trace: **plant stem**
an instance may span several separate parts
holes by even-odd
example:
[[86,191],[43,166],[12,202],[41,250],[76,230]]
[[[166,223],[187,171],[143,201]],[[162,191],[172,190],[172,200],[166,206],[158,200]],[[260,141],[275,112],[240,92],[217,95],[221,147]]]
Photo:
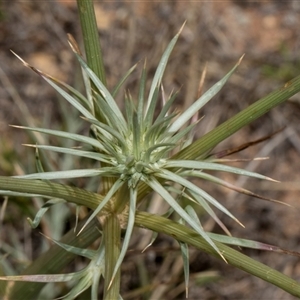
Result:
[[[77,0],[77,4],[80,20],[83,37],[83,39],[88,66],[97,76],[102,82],[106,87],[106,78],[103,57],[101,49],[100,41],[98,33],[96,18],[94,8],[93,0]],[[103,190],[102,188],[104,194],[109,190],[115,180],[111,178],[104,177],[102,181],[103,185]],[[95,105],[95,115],[98,120],[106,124],[106,121],[102,114],[97,105]],[[93,83],[92,84],[93,89],[97,90]],[[105,164],[102,165],[105,166]]]
[[[74,203],[80,206],[85,206],[93,210],[95,210],[104,198],[99,194],[94,193],[78,188],[60,184],[49,181],[34,180],[28,179],[14,178],[10,177],[0,176],[0,189],[3,190],[22,193],[35,194],[46,196],[54,198],[58,198],[63,199],[71,203]],[[105,207],[104,210],[105,213]]]
[[100,79],[106,87],[106,79],[103,59],[100,42],[98,34],[97,26],[94,8],[93,1],[91,0],[77,0],[77,4],[81,25],[87,62],[88,65]]
[[172,159],[194,159],[204,157],[217,145],[222,141],[236,132],[240,129],[251,123],[275,107],[287,100],[300,91],[300,75],[284,85],[285,86],[275,91],[251,105],[242,111],[209,132],[186,148],[175,155]]
[[[294,280],[283,274],[249,257],[219,242],[215,241],[214,242],[229,264],[247,272],[277,286],[282,289],[295,296],[300,298],[300,284]],[[179,241],[192,245],[199,249],[220,259],[222,259],[207,242],[193,230],[185,226],[160,216],[154,215],[144,212],[136,212],[135,225],[146,229],[147,228],[156,232],[163,233],[173,237]]]
[[[98,33],[94,9],[93,2],[92,0],[77,0],[77,4],[79,12],[84,43],[88,66],[92,69],[106,87],[106,80],[103,60]],[[105,276],[104,299],[118,299],[120,286],[120,269],[114,278],[112,278],[114,268],[120,253],[120,238],[121,230],[118,218],[115,214],[111,214],[104,218],[103,227],[103,236],[105,244]],[[111,187],[114,181],[112,178],[105,178],[102,179],[103,185],[103,193],[105,194]],[[97,105],[95,105],[95,114],[97,119],[106,123]]]
[[121,230],[119,221],[116,214],[111,214],[106,217],[104,223],[103,228],[103,232],[105,247],[105,275],[104,298],[105,300],[118,299],[120,290],[120,273],[121,275],[120,268],[113,279],[112,277],[113,273],[117,261],[120,254],[120,246]]

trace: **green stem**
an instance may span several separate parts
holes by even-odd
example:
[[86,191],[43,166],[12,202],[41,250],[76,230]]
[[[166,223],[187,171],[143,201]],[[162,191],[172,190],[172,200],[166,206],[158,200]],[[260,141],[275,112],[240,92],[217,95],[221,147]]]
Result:
[[[227,246],[219,242],[215,241],[214,242],[229,264],[236,267],[277,286],[282,289],[295,296],[300,297],[300,284],[294,280],[283,274]],[[193,230],[187,227],[160,216],[154,215],[144,212],[136,212],[135,225],[143,228],[147,228],[156,232],[163,233],[189,245],[192,245],[201,250],[220,259],[222,259],[207,242]]]
[[103,226],[103,231],[105,247],[105,274],[104,299],[107,300],[114,299],[118,299],[120,290],[120,273],[121,275],[120,268],[115,276],[112,280],[112,277],[115,266],[120,254],[120,248],[121,230],[118,218],[116,214],[111,214],[105,218]]
[[88,65],[100,79],[106,87],[106,79],[103,59],[100,42],[98,34],[97,26],[94,8],[93,1],[91,0],[77,0],[77,4],[81,25],[86,56]]
[[[106,78],[103,57],[101,49],[100,41],[98,33],[96,18],[94,8],[93,0],[77,0],[77,4],[80,20],[83,37],[83,39],[88,66],[97,76],[102,82],[106,87]],[[102,181],[103,185],[103,193],[105,194],[110,188],[115,181],[111,178],[104,177]],[[106,121],[102,114],[97,105],[95,105],[95,115],[98,120],[102,122],[106,123]],[[93,89],[97,90],[95,86],[92,84]]]
[[94,210],[98,207],[99,203],[103,200],[103,196],[78,188],[47,181],[36,180],[15,178],[10,177],[0,176],[0,190],[3,190],[15,192],[33,194],[37,194],[50,197],[63,199],[69,202],[74,203],[80,206],[84,206]]
[[218,144],[245,126],[251,123],[275,107],[284,102],[300,91],[300,75],[284,85],[285,86],[275,91],[251,105],[214,129],[175,155],[172,159],[191,159],[202,158]]

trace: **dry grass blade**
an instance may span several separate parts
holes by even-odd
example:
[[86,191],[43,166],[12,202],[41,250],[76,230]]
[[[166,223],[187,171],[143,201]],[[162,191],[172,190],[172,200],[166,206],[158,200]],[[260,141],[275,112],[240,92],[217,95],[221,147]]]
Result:
[[250,142],[245,143],[235,148],[224,150],[218,152],[211,155],[210,157],[216,158],[220,158],[231,155],[235,153],[241,152],[241,151],[246,149],[250,147],[265,141],[272,138],[272,137],[281,132],[286,128],[284,127],[276,131],[275,132],[261,138]]

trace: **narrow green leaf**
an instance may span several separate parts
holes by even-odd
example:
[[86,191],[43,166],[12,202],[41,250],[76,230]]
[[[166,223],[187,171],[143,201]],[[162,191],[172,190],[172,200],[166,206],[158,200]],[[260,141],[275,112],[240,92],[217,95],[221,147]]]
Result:
[[56,136],[73,140],[80,142],[85,143],[101,150],[102,151],[106,151],[103,145],[97,140],[96,139],[81,135],[63,131],[55,130],[40,128],[27,127],[23,126],[11,125],[13,127],[27,130],[39,132]]
[[[90,93],[87,93],[87,98],[83,95],[77,90],[71,86],[64,82],[60,80],[45,73],[42,74],[48,78],[48,79],[67,90],[69,94],[79,101],[79,103],[89,110],[91,112],[93,112],[93,108],[92,104],[89,99],[90,95]],[[89,85],[89,91],[91,90]],[[88,82],[89,83],[89,79]]]
[[[57,79],[43,72],[32,66],[22,59],[22,58],[12,51],[13,54],[20,60],[21,60],[24,65],[32,70],[39,75],[47,82],[64,98],[79,111],[84,115],[87,117],[95,118],[94,117],[80,102],[80,101],[86,103],[83,96],[78,92],[74,89]],[[78,99],[74,98],[58,85],[64,86],[63,87],[70,91],[71,94],[75,94],[78,98]]]
[[157,122],[150,127],[147,131],[146,136],[145,134],[145,139],[149,145],[153,144],[164,134],[162,134],[166,129],[169,125],[171,121],[176,115],[174,112],[173,114],[171,114],[166,117],[162,118]]
[[89,77],[102,95],[104,99],[105,99],[107,103],[115,113],[119,119],[119,121],[120,129],[124,132],[126,132],[126,122],[121,111],[120,110],[111,94],[110,93],[105,86],[95,74],[87,65],[84,61],[79,55],[75,53],[76,56],[82,66],[85,70]]
[[[36,170],[40,173],[44,172],[44,167],[43,169],[42,161],[41,161],[39,153],[38,148],[36,148],[35,155]],[[29,146],[33,146],[35,145],[31,145]],[[26,146],[28,146],[27,144]]]
[[147,104],[146,111],[147,113],[150,106],[156,89],[160,86],[163,75],[168,61],[170,55],[174,47],[183,28],[185,24],[186,23],[184,23],[177,34],[175,36],[168,45],[165,51],[162,56],[157,68],[151,85]]
[[153,119],[156,106],[158,100],[159,92],[159,88],[157,87],[154,91],[153,96],[151,100],[151,102],[148,108],[145,116],[144,121],[145,130],[149,129],[151,126],[153,122]]
[[84,68],[81,67],[81,71],[84,85],[87,98],[85,102],[87,103],[87,108],[88,106],[89,110],[95,118],[99,116],[96,115],[95,105],[92,91],[92,87],[91,82],[88,75],[86,73],[84,69]]
[[168,114],[168,112],[175,100],[178,94],[178,92],[175,93],[171,96],[170,97],[163,107],[162,108],[154,123],[154,125],[158,122],[163,118],[167,116]]
[[[182,255],[184,273],[185,282],[186,298],[188,298],[188,294],[189,278],[189,262],[190,264],[189,257],[189,252],[188,245],[185,243],[179,242],[180,247],[181,251],[181,257]],[[180,219],[179,222],[180,224],[184,224],[184,223],[182,219]]]
[[102,209],[108,202],[117,191],[117,190],[121,188],[121,186],[125,183],[121,180],[119,179],[115,181],[111,188],[105,196],[101,202],[88,219],[85,224],[81,229],[78,234],[79,235],[84,229],[92,220],[94,218],[99,214]]
[[[124,138],[123,137],[120,133],[109,126],[97,120],[84,118],[84,119],[97,126],[101,129],[101,133],[104,134],[105,134],[105,132],[109,133],[112,136],[118,140],[118,141],[121,145],[123,149],[125,149],[127,148],[127,144]],[[108,136],[105,137],[108,138]]]
[[109,285],[110,286],[115,276],[120,267],[127,252],[132,233],[133,232],[135,216],[136,208],[136,204],[137,190],[134,188],[130,188],[130,196],[129,211],[128,220],[125,237],[124,238],[123,245],[118,259],[116,263],[112,277],[110,281],[112,281]]
[[182,168],[210,170],[228,172],[240,175],[252,177],[267,180],[273,181],[277,182],[277,181],[269,177],[253,172],[238,168],[215,163],[201,161],[187,160],[167,160],[164,165],[165,168]]
[[[191,124],[182,130],[179,131],[171,137],[170,136],[168,140],[173,143],[178,143],[180,140],[181,139],[185,140],[186,139],[186,135],[194,129],[197,124],[198,123],[195,123]],[[168,134],[164,135],[167,136],[167,135]]]
[[[189,194],[193,197],[192,199],[197,203],[202,206],[202,207],[213,219],[227,235],[231,236],[230,232],[225,225],[219,218],[216,214],[212,209],[205,199],[197,193],[194,192],[190,190],[188,190]],[[226,209],[225,210],[226,212]]]
[[65,91],[52,81],[46,77],[41,74],[41,75],[57,92],[64,98],[81,113],[86,117],[92,119],[96,118],[83,106],[80,103],[77,99],[73,97]]
[[48,274],[28,275],[8,276],[0,276],[0,280],[11,281],[17,281],[36,282],[42,282],[46,283],[51,282],[65,282],[76,279],[80,276],[77,271],[76,273],[62,274]]
[[159,173],[155,173],[158,177],[163,178],[167,180],[171,180],[175,182],[180,184],[193,192],[200,195],[202,197],[207,201],[214,205],[214,206],[234,220],[239,224],[244,227],[236,217],[235,217],[222,205],[210,195],[188,180],[172,172],[166,170],[161,170]]
[[112,97],[115,97],[117,94],[120,88],[126,80],[130,75],[136,68],[137,64],[136,64],[130,68],[121,79],[114,88],[112,93]]
[[228,245],[232,245],[247,248],[262,250],[269,251],[276,251],[280,249],[280,248],[276,246],[270,245],[255,241],[251,240],[234,237],[230,236],[226,236],[218,234],[213,233],[209,233],[209,236],[214,240]]
[[108,125],[119,131],[120,131],[121,128],[121,133],[123,134],[125,133],[125,129],[122,127],[120,127],[120,123],[119,116],[116,114],[114,109],[109,105],[105,99],[102,94],[97,94],[99,93],[94,92],[95,101],[95,105],[96,105],[104,120],[106,120]]
[[129,132],[132,132],[133,130],[134,125],[133,124],[133,115],[135,112],[135,108],[132,97],[129,91],[128,90],[125,94],[125,110],[126,116]]
[[[171,150],[172,149],[176,146],[175,144],[165,143],[159,143],[161,144],[157,144],[147,149],[147,150],[144,155],[144,160],[147,162],[152,162],[152,163],[156,162],[159,158],[159,157],[163,156],[164,153]],[[153,155],[152,153],[158,149],[161,148],[161,150]],[[150,160],[152,159],[153,161]]]
[[32,179],[46,180],[61,179],[79,178],[83,177],[104,176],[112,176],[116,175],[116,173],[113,167],[103,167],[105,168],[97,169],[82,169],[63,171],[57,171],[40,173],[36,173],[24,175],[13,176],[13,178]]
[[45,237],[53,242],[62,248],[71,253],[75,254],[79,256],[85,257],[91,260],[92,259],[94,258],[97,252],[97,251],[90,249],[85,249],[77,247],[72,246],[58,241],[54,239],[52,239],[44,235]]
[[175,132],[177,131],[189,120],[210,100],[219,92],[233,73],[236,69],[240,63],[243,57],[241,57],[237,64],[219,81],[215,84],[197,100],[185,111],[177,118],[171,126],[169,130],[171,132]]
[[[289,204],[273,199],[254,193],[248,190],[234,185],[214,176],[209,174],[197,171],[186,171],[188,172],[184,172],[184,176],[193,176],[205,179],[206,180],[210,181],[223,186],[229,189],[236,191],[236,192],[245,194],[250,196],[269,201],[290,206]],[[183,175],[182,172],[181,175]]]
[[134,157],[138,160],[142,159],[141,158],[140,156],[143,150],[142,148],[141,150],[142,145],[141,144],[141,128],[139,125],[138,121],[138,117],[136,113],[133,113],[132,125],[133,125],[132,131],[133,135],[133,149]]
[[[115,161],[122,162],[123,160],[123,153],[120,152],[121,147],[116,143],[112,143],[111,139],[105,137],[105,136],[98,132],[98,128],[93,124],[91,126],[91,130],[95,133],[95,137],[100,141],[104,148],[107,155],[113,160],[117,160]],[[127,150],[127,146],[125,149]]]
[[[100,278],[102,274],[99,272],[94,272],[93,278],[92,278],[91,295],[91,299],[98,299],[99,292],[98,289],[99,291],[99,286]],[[75,298],[70,299],[72,300]]]
[[[176,189],[174,187],[170,187],[167,189],[176,193],[181,196],[185,197],[188,200],[201,206],[214,220],[227,235],[231,236],[230,232],[224,224],[218,217],[209,205],[205,199],[198,194],[193,192],[193,191],[185,189],[182,190]],[[199,221],[198,217],[194,217],[195,221],[196,221],[202,226]],[[187,190],[188,194],[185,192]],[[192,216],[190,213],[189,214]]]
[[[86,274],[82,275],[79,282],[77,282],[75,286],[74,285],[70,292],[63,296],[63,299],[66,300],[72,300],[77,298],[77,297],[91,286],[92,278],[92,274],[86,272]],[[85,268],[84,270],[86,270]]]
[[150,179],[148,178],[143,180],[155,191],[162,196],[165,201],[178,213],[180,217],[184,219],[193,229],[206,240],[208,244],[210,244],[213,249],[223,258],[222,254],[211,239],[209,237],[207,234],[182,208],[168,192],[155,178],[156,177],[150,177]]
[[144,118],[144,104],[146,80],[146,60],[145,60],[140,81],[138,99],[138,104],[137,109],[138,121],[142,131],[144,128],[143,120]]
[[89,266],[93,271],[92,283],[91,290],[91,299],[98,299],[98,294],[100,277],[103,276],[104,278],[105,274],[105,262],[107,257],[105,255],[105,248],[103,236],[102,237],[101,242],[96,254],[93,259],[90,263]]
[[45,150],[52,151],[60,153],[68,154],[77,156],[89,158],[109,164],[113,164],[113,162],[109,159],[110,157],[104,154],[99,153],[97,152],[85,151],[76,149],[60,147],[45,145],[38,145],[24,144],[24,146],[34,147],[33,148]]
[[62,199],[56,199],[58,198],[53,199],[53,198],[48,201],[40,208],[35,217],[33,221],[29,218],[28,219],[29,222],[32,228],[37,228],[40,223],[41,220],[45,213],[47,212],[49,208],[57,204],[65,203],[66,201]]
[[196,223],[197,221],[198,225],[202,227],[201,223],[196,212],[193,208],[192,206],[188,205],[185,209],[187,212],[195,221]]

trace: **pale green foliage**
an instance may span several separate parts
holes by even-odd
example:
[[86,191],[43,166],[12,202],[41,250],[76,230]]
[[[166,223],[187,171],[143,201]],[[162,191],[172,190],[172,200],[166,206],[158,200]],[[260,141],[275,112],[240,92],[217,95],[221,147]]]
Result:
[[[224,206],[205,191],[186,178],[192,176],[220,184],[227,185],[217,178],[205,173],[206,169],[227,172],[269,180],[269,178],[259,174],[228,166],[209,160],[204,161],[173,159],[174,151],[179,151],[188,145],[189,134],[197,123],[191,119],[223,86],[237,67],[239,63],[225,76],[205,93],[186,111],[178,115],[170,110],[177,94],[171,94],[165,103],[161,104],[160,97],[162,77],[172,50],[179,36],[180,31],[172,40],[164,53],[158,66],[151,85],[149,95],[145,98],[146,74],[146,67],[142,72],[138,98],[135,102],[130,95],[126,95],[126,106],[125,115],[121,112],[114,99],[115,95],[124,81],[136,67],[131,68],[111,94],[101,81],[87,65],[71,43],[71,46],[81,65],[86,89],[86,96],[64,83],[30,66],[22,60],[24,64],[32,69],[44,78],[54,89],[83,115],[83,119],[90,124],[91,132],[91,137],[84,136],[72,133],[46,129],[17,126],[24,129],[57,136],[66,139],[70,139],[85,145],[85,150],[44,145],[27,145],[39,149],[89,158],[105,166],[91,169],[64,170],[52,172],[42,172],[16,177],[26,179],[53,180],[95,176],[104,177],[114,177],[114,182],[88,220],[86,225],[95,217],[101,215],[103,209],[108,203],[113,202],[116,194],[125,186],[128,191],[128,198],[124,208],[120,207],[120,212],[128,210],[128,221],[123,245],[111,281],[112,281],[122,262],[127,250],[134,225],[139,186],[143,183],[162,196],[174,212],[178,214],[183,222],[190,226],[225,260],[221,252],[216,245],[214,240],[220,241],[220,237],[204,231],[198,218],[191,208],[182,207],[179,198],[183,197],[188,201],[199,205],[223,228],[225,232],[229,233],[225,226],[216,215],[211,206],[215,207],[239,223],[239,222]],[[65,298],[70,299],[92,285],[95,298],[99,277],[104,274],[104,255],[103,244],[96,252],[85,252],[77,249],[69,248],[61,244],[68,251],[87,256],[92,260],[89,266],[75,275],[54,275],[47,277],[47,281],[58,281],[62,279],[79,279],[79,283]],[[188,254],[186,244],[181,244],[182,251],[185,262],[186,283],[188,275]],[[51,200],[38,214],[34,224],[36,226],[49,205],[55,205],[55,201]],[[173,183],[179,184],[181,188],[172,186]],[[234,243],[233,239],[221,241]],[[100,117],[96,115],[96,111],[100,112]],[[228,188],[234,188],[228,184]],[[163,93],[162,99],[166,98]]]

